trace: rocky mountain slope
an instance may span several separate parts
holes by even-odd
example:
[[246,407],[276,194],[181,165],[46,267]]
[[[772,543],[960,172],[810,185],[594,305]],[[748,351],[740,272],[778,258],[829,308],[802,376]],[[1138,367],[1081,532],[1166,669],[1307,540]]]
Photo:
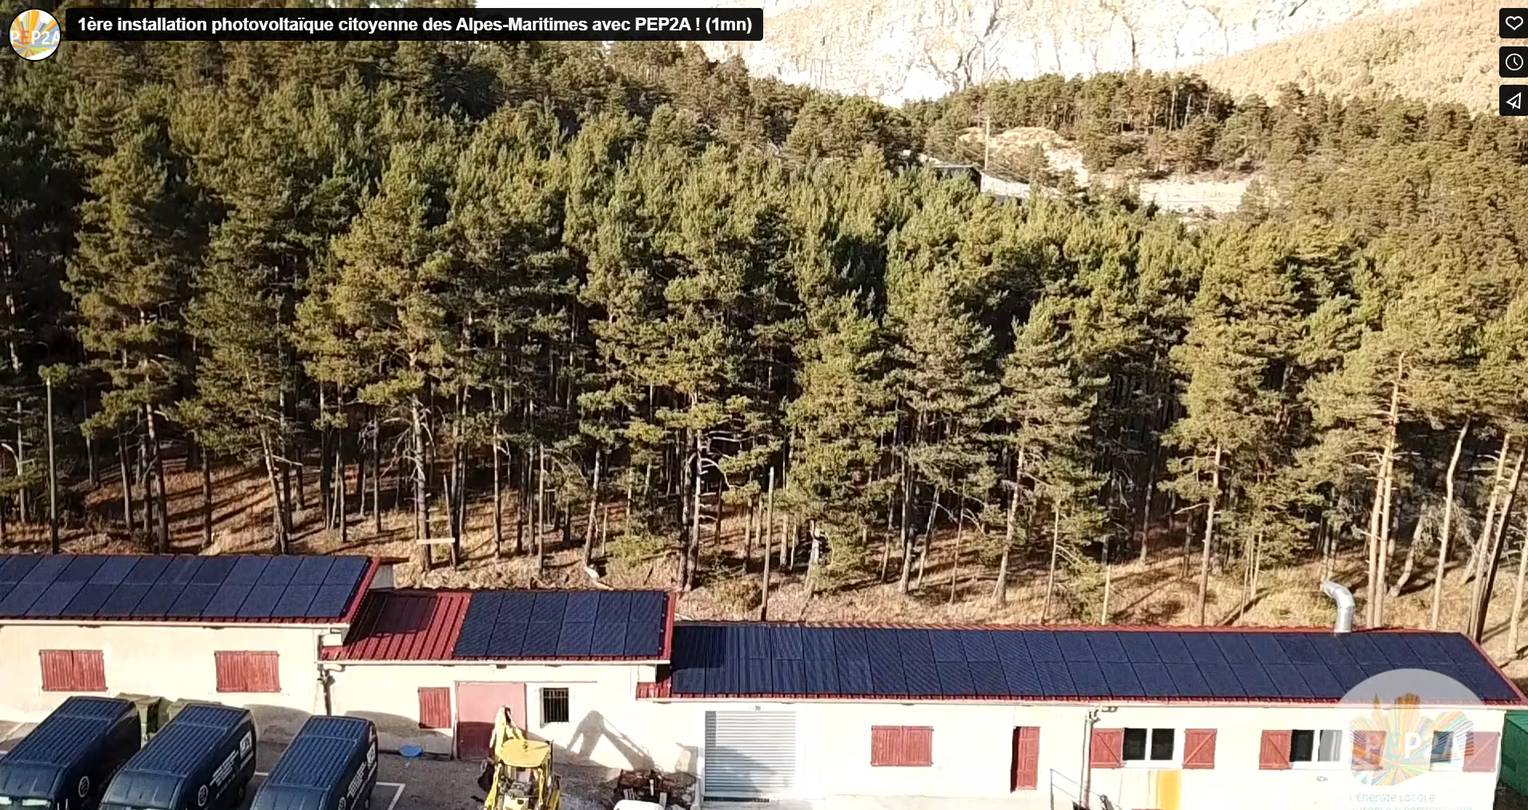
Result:
[[[754,73],[841,92],[866,94],[891,102],[936,96],[983,80],[1030,77],[1046,73],[1081,74],[1128,69],[1179,70],[1363,16],[1399,12],[1417,6],[1420,0],[765,0],[765,41],[757,43],[716,43],[706,47],[715,59],[738,53]],[[727,0],[726,5],[754,5],[759,0]],[[1492,15],[1479,18],[1482,31],[1492,27]]]
[[1340,95],[1372,94],[1461,103],[1475,111],[1495,110],[1498,49],[1496,25],[1497,5],[1483,0],[1434,0],[1397,14],[1353,20],[1330,29],[1305,34],[1209,63],[1196,69],[1213,84],[1234,92],[1273,95],[1279,85],[1287,82]]

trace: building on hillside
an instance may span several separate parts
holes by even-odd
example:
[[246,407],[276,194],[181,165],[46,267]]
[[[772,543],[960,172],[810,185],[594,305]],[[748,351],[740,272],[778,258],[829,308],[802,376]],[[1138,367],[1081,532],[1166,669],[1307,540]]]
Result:
[[376,723],[384,749],[414,743],[427,752],[476,759],[485,755],[497,710],[504,705],[531,735],[557,744],[559,761],[623,768],[684,768],[686,764],[671,751],[651,752],[647,741],[658,707],[636,701],[637,684],[654,680],[658,667],[669,662],[674,606],[669,594],[657,591],[394,591],[373,594],[343,645],[324,649],[321,656],[336,712],[367,717]]
[[389,584],[377,561],[364,557],[139,555],[0,555],[0,671],[0,719],[22,722],[38,722],[71,694],[145,694],[177,699],[220,701],[250,707],[265,736],[275,739],[289,738],[309,715],[326,710],[315,667],[320,647],[340,642],[370,587]]
[[[1263,629],[1038,628],[842,626],[682,623],[675,628],[672,662],[641,694],[672,709],[662,725],[681,739],[705,741],[701,754],[702,794],[712,799],[827,798],[833,807],[874,806],[879,798],[920,796],[995,801],[1010,808],[1069,808],[1085,794],[1091,807],[1178,809],[1223,807],[1231,796],[1242,806],[1280,808],[1391,806],[1489,809],[1494,803],[1499,745],[1506,709],[1523,705],[1525,696],[1465,636],[1449,633],[1380,630],[1354,633]],[[1376,711],[1369,697],[1391,707],[1405,693],[1419,698],[1416,707]],[[1397,793],[1436,796],[1438,804],[1395,804]]]

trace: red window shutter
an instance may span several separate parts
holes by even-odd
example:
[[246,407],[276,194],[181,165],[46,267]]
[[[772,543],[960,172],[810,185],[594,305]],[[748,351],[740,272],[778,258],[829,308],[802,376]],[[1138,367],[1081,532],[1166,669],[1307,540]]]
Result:
[[98,650],[41,650],[40,655],[43,692],[106,692],[103,653]]
[[451,729],[450,689],[445,687],[423,687],[418,689],[419,701],[419,728],[424,729]]
[[280,691],[279,672],[279,653],[266,651],[216,651],[215,655],[217,691],[221,693],[276,693]]
[[1292,732],[1287,730],[1265,730],[1262,734],[1260,747],[1259,762],[1259,768],[1265,770],[1281,770],[1290,768],[1290,751]]
[[898,727],[874,726],[871,730],[871,766],[925,767],[932,765],[932,727]]
[[1184,734],[1184,754],[1182,768],[1187,769],[1213,769],[1215,763],[1216,729],[1185,729]]
[[1124,729],[1100,729],[1096,728],[1092,730],[1089,757],[1090,768],[1110,769],[1123,767],[1123,749]]
[[1011,790],[1032,790],[1037,788],[1038,767],[1038,749],[1039,727],[1016,727],[1013,732],[1013,765]]
[[1493,772],[1497,771],[1500,734],[1496,732],[1472,732],[1466,732],[1463,770],[1469,772]]
[[1352,747],[1352,769],[1356,771],[1380,770],[1383,766],[1383,761],[1386,733],[1382,731],[1372,731],[1354,731]]

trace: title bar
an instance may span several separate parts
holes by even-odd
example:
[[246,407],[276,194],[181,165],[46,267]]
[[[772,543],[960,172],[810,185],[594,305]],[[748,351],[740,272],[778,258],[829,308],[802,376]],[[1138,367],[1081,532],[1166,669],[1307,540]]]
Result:
[[760,41],[763,37],[763,16],[761,8],[651,8],[377,9],[234,9],[200,8],[119,9],[74,7],[64,13],[64,39],[111,41],[350,41],[444,40],[517,41],[539,40]]

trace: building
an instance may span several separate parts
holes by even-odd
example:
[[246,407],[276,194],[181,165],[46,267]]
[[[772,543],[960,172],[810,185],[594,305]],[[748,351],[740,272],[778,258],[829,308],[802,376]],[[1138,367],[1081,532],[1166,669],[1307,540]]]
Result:
[[1493,803],[1504,714],[1528,701],[1473,643],[1459,634],[1393,630],[1346,632],[1318,629],[962,627],[676,622],[673,596],[657,591],[463,591],[395,589],[388,565],[355,557],[12,557],[0,562],[0,683],[0,720],[36,721],[70,694],[135,692],[250,706],[265,738],[288,738],[311,713],[350,714],[375,721],[384,750],[414,744],[433,754],[481,757],[496,713],[505,705],[531,735],[555,743],[559,762],[694,772],[706,800],[794,798],[842,808],[941,799],[969,807],[1068,808],[1085,796],[1092,807],[1183,809],[1221,806],[1229,795],[1252,807],[1395,806],[1396,795],[1448,797],[1436,807],[1489,808]]

